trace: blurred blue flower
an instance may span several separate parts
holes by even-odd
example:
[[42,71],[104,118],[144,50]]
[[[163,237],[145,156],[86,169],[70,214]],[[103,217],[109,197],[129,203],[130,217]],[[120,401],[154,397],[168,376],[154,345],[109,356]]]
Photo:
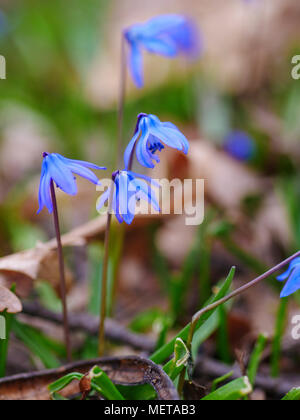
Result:
[[142,49],[154,54],[165,56],[169,58],[173,58],[180,55],[185,55],[191,58],[197,58],[202,48],[200,35],[195,24],[185,17],[180,15],[172,14],[174,15],[162,15],[154,18],[143,24],[136,24],[127,29],[124,34],[127,41],[131,48],[129,60],[129,65],[132,77],[136,85],[140,88],[144,86]]
[[160,160],[156,153],[162,151],[165,147],[165,145],[183,152],[183,153],[187,154],[189,150],[189,144],[186,138],[175,125],[169,122],[162,123],[155,115],[140,114],[138,117],[137,125],[135,133],[126,150],[124,155],[125,167],[126,170],[130,168],[133,155],[136,151],[137,158],[141,165],[151,169],[155,167],[154,161],[159,164]]
[[224,145],[225,150],[233,157],[238,160],[243,161],[249,161],[255,155],[256,147],[254,140],[246,133],[242,131],[233,131],[225,138]]
[[294,293],[300,289],[300,257],[295,259],[291,262],[291,263],[287,271],[281,275],[277,277],[278,281],[284,282],[282,281],[288,280],[281,294],[281,298],[287,297]]
[[[114,188],[112,206],[111,205],[112,211],[121,225],[124,222],[130,225],[134,219],[136,208],[136,203],[142,199],[150,203],[155,210],[159,212],[160,208],[156,198],[155,193],[152,188],[154,186],[159,187],[159,184],[147,176],[140,175],[130,171],[122,170],[124,171],[118,171],[113,174]],[[97,204],[97,209],[99,213],[106,203],[108,203],[111,196],[111,187],[102,194]]]
[[41,178],[39,192],[39,207],[38,214],[42,211],[45,206],[51,214],[53,211],[53,206],[51,196],[50,186],[52,181],[64,192],[70,195],[77,195],[77,187],[75,175],[78,175],[97,185],[99,182],[96,176],[89,168],[96,170],[104,170],[107,168],[99,167],[88,162],[68,159],[58,154],[50,154],[44,153],[44,158],[42,166]]

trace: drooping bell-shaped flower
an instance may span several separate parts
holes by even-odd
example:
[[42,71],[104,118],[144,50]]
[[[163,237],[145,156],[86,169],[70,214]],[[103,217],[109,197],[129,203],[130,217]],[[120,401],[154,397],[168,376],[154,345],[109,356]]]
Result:
[[202,47],[202,43],[200,35],[194,23],[189,19],[180,15],[173,14],[158,16],[143,24],[136,24],[127,29],[124,35],[130,47],[129,65],[132,77],[137,87],[141,88],[144,84],[143,67],[143,61],[142,50],[144,49],[150,53],[164,56],[169,58],[173,58],[182,55],[192,58],[198,57]]
[[77,195],[77,190],[76,175],[80,176],[86,179],[96,185],[99,183],[98,179],[94,173],[89,169],[100,170],[105,170],[106,168],[97,166],[88,162],[68,159],[59,154],[54,153],[50,154],[44,153],[44,158],[42,166],[41,178],[39,192],[39,214],[45,206],[51,214],[53,211],[53,203],[52,203],[50,187],[52,181],[64,192],[70,195]]
[[[114,188],[111,206],[111,210],[121,225],[124,222],[129,225],[133,222],[135,215],[137,201],[144,200],[152,205],[154,209],[159,212],[160,208],[154,191],[152,187],[154,186],[159,187],[157,183],[149,177],[137,174],[130,171],[123,170],[115,172],[113,176],[113,188]],[[112,185],[101,196],[97,204],[97,210],[100,212],[104,205],[110,201]]]
[[294,293],[300,289],[300,257],[296,258],[291,262],[289,267],[287,271],[281,275],[277,277],[278,281],[282,282],[287,280],[285,286],[282,291],[281,296],[282,298],[287,297]]
[[125,169],[130,169],[133,153],[135,153],[140,164],[145,167],[150,168],[154,168],[156,163],[161,162],[156,152],[160,152],[167,146],[187,154],[189,150],[189,143],[186,138],[175,125],[169,122],[161,122],[155,115],[140,114],[138,117],[136,131],[134,136],[128,145],[124,155]]

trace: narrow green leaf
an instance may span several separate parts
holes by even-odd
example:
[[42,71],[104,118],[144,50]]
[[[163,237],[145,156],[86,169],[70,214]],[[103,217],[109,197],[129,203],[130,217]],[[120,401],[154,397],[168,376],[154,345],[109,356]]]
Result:
[[300,401],[300,388],[294,388],[281,400],[285,401]]
[[220,401],[234,401],[239,400],[250,394],[252,391],[252,387],[247,376],[233,381],[230,383],[222,387],[205,397],[203,400]]
[[118,390],[114,384],[106,374],[106,373],[101,370],[98,366],[96,366],[90,371],[92,388],[93,389],[98,392],[102,395],[108,400],[122,401],[124,398]]
[[68,401],[68,399],[57,393],[55,393],[51,395],[51,400],[54,401]]
[[[190,324],[188,324],[177,336],[168,343],[155,352],[151,357],[151,360],[157,364],[161,364],[169,357],[170,357],[174,350],[175,343],[177,338],[181,338],[184,342],[187,340],[190,328]],[[227,294],[230,289],[234,276],[235,272],[235,268],[232,268],[226,280],[223,284],[221,288],[211,301],[208,303],[213,303],[223,298]],[[203,327],[204,330],[206,326],[205,322],[206,323],[213,314],[214,314],[216,310],[214,310],[207,313],[199,320],[194,337],[193,344],[194,346],[194,341],[197,342],[197,338],[199,328],[202,334],[203,330],[199,327]]]
[[285,299],[281,299],[277,315],[274,338],[272,345],[271,369],[271,373],[273,378],[277,378],[279,376],[280,372],[281,345],[285,329],[287,313],[288,305],[288,298],[283,298]]
[[48,369],[58,368],[61,364],[57,357],[53,353],[53,345],[54,341],[50,340],[46,337],[39,331],[33,328],[14,319],[12,326],[12,330],[15,334],[19,340],[20,340],[40,359],[44,366]]
[[174,354],[174,358],[169,362],[165,365],[164,370],[173,381],[176,379],[181,372],[183,368],[185,368],[188,364],[191,355],[185,343],[179,338],[177,338],[175,343]]
[[219,320],[218,343],[218,352],[220,356],[221,361],[222,361],[226,364],[230,364],[231,362],[231,352],[229,338],[228,323],[226,307],[225,305],[221,305],[218,310]]
[[261,334],[258,339],[254,350],[251,356],[250,361],[248,367],[248,375],[251,385],[254,387],[256,380],[256,378],[259,367],[261,360],[262,355],[265,349],[268,339],[267,335]]
[[219,378],[218,378],[213,382],[211,391],[212,393],[216,391],[218,387],[221,383],[225,382],[233,376],[234,372],[232,371],[230,372]]
[[6,367],[7,355],[9,343],[11,328],[14,316],[13,314],[9,314],[5,312],[0,315],[2,316],[4,320],[5,332],[5,339],[0,339],[0,378],[5,376],[6,372]]
[[60,392],[62,390],[68,386],[72,381],[76,380],[80,381],[83,377],[84,375],[75,372],[67,375],[53,383],[48,386],[49,392],[52,394]]

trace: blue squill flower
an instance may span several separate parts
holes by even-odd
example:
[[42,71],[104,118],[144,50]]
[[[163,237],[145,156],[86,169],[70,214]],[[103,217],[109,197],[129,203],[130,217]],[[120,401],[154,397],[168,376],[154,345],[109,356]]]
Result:
[[[137,201],[144,200],[151,204],[154,209],[159,212],[160,208],[156,198],[155,192],[153,191],[152,186],[160,187],[155,181],[148,177],[143,175],[140,175],[130,171],[122,170],[124,171],[118,171],[113,174],[114,189],[113,194],[113,198],[111,208],[112,212],[116,217],[120,224],[124,222],[130,225],[135,217],[136,207]],[[97,210],[100,212],[104,205],[109,202],[111,195],[111,186],[101,196],[97,204]]]
[[44,161],[43,159],[41,178],[39,192],[39,214],[45,206],[51,214],[53,211],[53,206],[51,197],[50,186],[52,181],[64,192],[70,195],[77,195],[77,187],[75,175],[78,175],[97,185],[99,182],[97,177],[89,168],[96,170],[104,170],[107,168],[100,167],[88,162],[68,159],[58,154],[50,154],[44,153]]
[[246,133],[242,131],[233,131],[225,138],[224,147],[227,152],[233,157],[238,160],[243,161],[249,161],[255,154],[256,150],[256,146],[254,140]]
[[281,298],[287,297],[294,293],[300,289],[300,257],[293,259],[287,271],[281,275],[277,277],[278,281],[284,282],[282,281],[288,280],[281,294]]
[[136,24],[127,29],[124,34],[126,39],[130,46],[130,50],[129,65],[132,77],[136,85],[140,88],[144,86],[143,73],[143,62],[142,49],[154,54],[165,56],[169,58],[173,58],[180,55],[184,55],[195,59],[199,54],[201,50],[201,42],[199,34],[195,24],[185,17],[180,15],[172,14],[174,15],[162,15],[154,18],[143,24]]
[[137,158],[141,165],[151,169],[155,167],[154,161],[159,164],[160,160],[156,153],[162,151],[165,147],[165,145],[183,152],[183,153],[187,154],[189,150],[189,144],[186,138],[175,125],[169,122],[162,123],[155,115],[139,114],[136,129],[134,136],[127,147],[124,157],[125,165],[125,169],[130,169],[133,153],[136,152]]

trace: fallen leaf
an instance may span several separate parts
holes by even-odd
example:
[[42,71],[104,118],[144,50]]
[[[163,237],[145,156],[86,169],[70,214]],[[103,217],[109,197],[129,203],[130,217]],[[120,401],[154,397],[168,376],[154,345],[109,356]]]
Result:
[[[47,387],[53,382],[70,373],[77,372],[85,374],[96,365],[100,367],[116,385],[133,386],[148,384],[152,386],[156,392],[159,400],[178,400],[179,398],[176,390],[171,380],[165,372],[158,366],[149,360],[138,357],[128,357],[124,358],[98,359],[91,361],[78,362],[58,369],[41,372],[18,375],[10,378],[0,379],[0,400],[50,400],[50,395]],[[73,395],[80,392],[78,382],[73,382],[69,387],[64,390],[63,395],[68,396]]]
[[18,313],[22,311],[22,305],[20,301],[16,295],[8,289],[2,286],[0,286],[0,313],[6,311],[11,314],[13,314]]

